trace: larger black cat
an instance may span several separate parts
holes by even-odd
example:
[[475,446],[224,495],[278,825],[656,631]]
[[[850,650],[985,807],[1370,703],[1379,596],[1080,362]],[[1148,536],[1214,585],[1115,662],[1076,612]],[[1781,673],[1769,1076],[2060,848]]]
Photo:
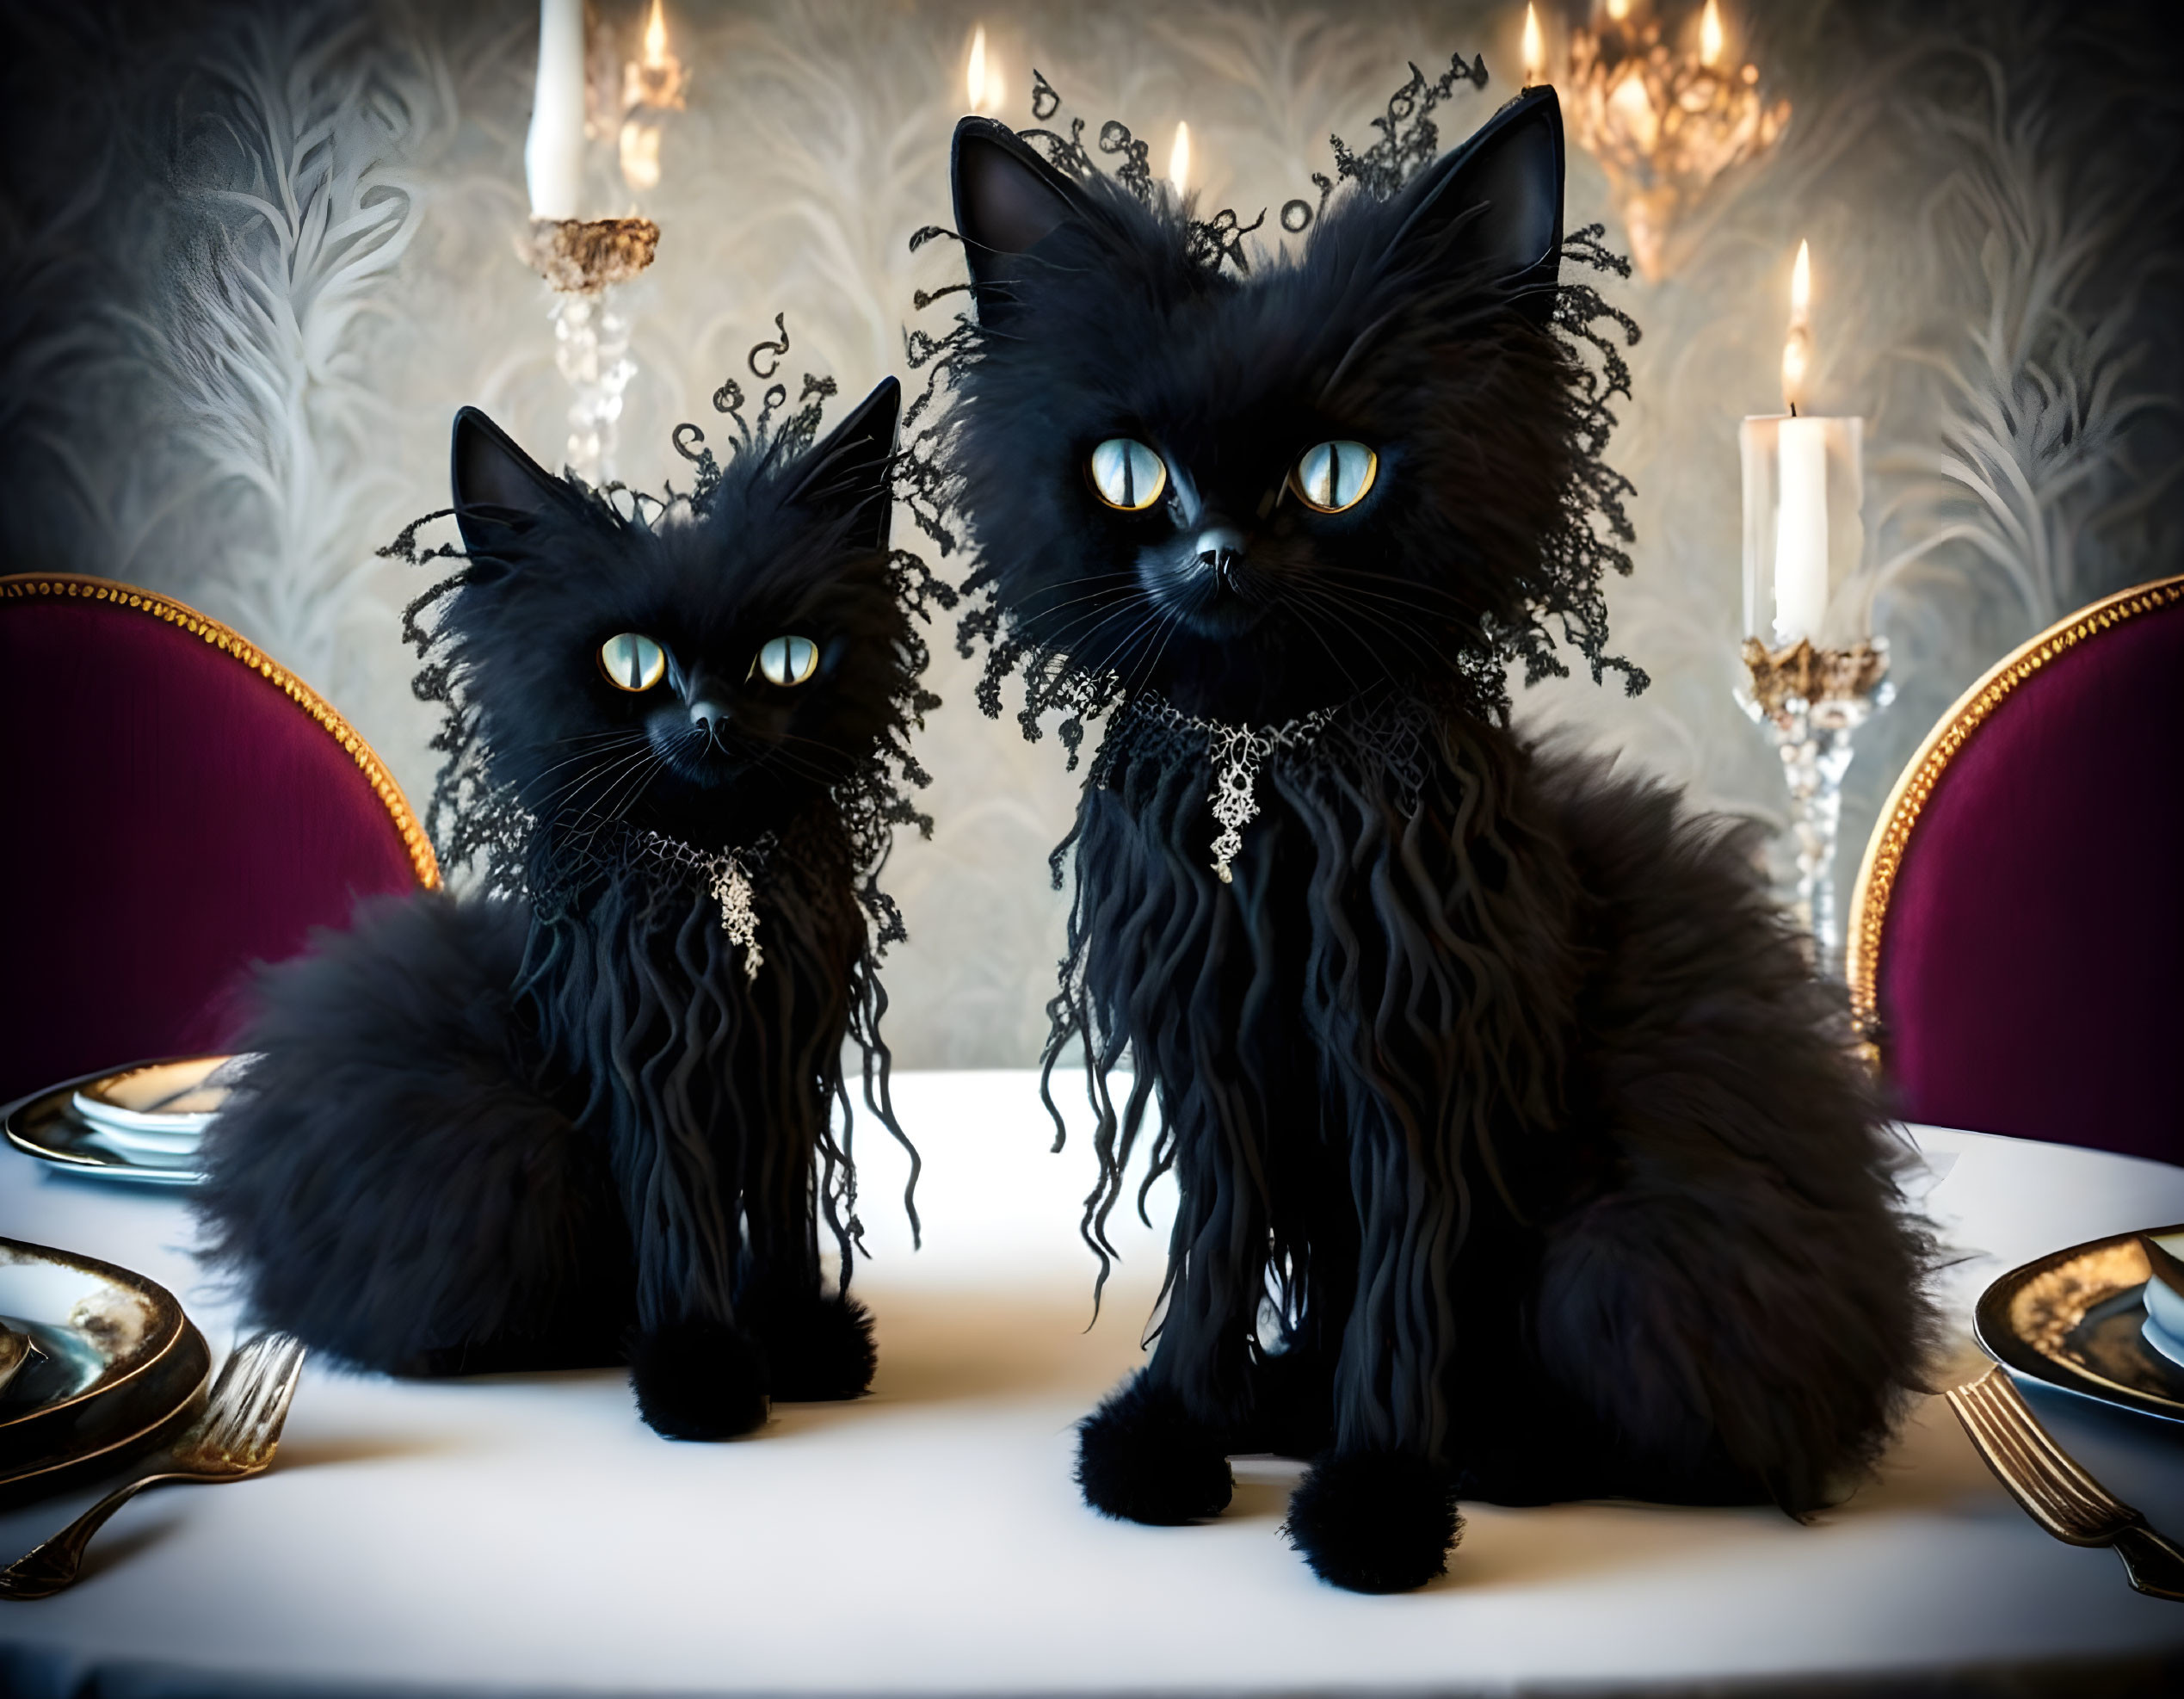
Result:
[[[355,1364],[425,1375],[629,1361],[645,1419],[674,1437],[724,1436],[758,1424],[770,1399],[855,1397],[874,1366],[867,1316],[846,1293],[855,1227],[849,1150],[829,1116],[849,1107],[841,1066],[845,1036],[866,1047],[867,1095],[889,1127],[868,905],[892,918],[871,884],[891,822],[913,817],[890,788],[890,764],[913,773],[901,738],[925,707],[906,582],[887,546],[898,386],[889,379],[815,448],[816,406],[731,460],[698,495],[629,515],[576,483],[546,475],[474,409],[455,421],[454,507],[469,553],[429,646],[439,660],[420,682],[458,707],[443,748],[482,760],[472,795],[515,896],[386,899],[265,979],[248,1087],[208,1131],[202,1205],[218,1257],[242,1273],[255,1316]],[[841,1257],[838,1282],[822,1271],[824,1230]]]
[[[1567,332],[1584,323],[1577,293],[1560,283],[1563,134],[1552,90],[1516,99],[1459,150],[1335,200],[1301,252],[1242,274],[1164,193],[1106,177],[1058,137],[1066,172],[988,120],[958,127],[953,184],[978,312],[953,349],[958,408],[941,442],[980,552],[1000,669],[1027,661],[1033,701],[1110,711],[1072,837],[1077,888],[1053,1045],[1083,1040],[1101,1121],[1095,1239],[1153,1098],[1161,1112],[1151,1168],[1180,1184],[1163,1314],[1150,1363],[1083,1425],[1078,1480],[1096,1510],[1156,1524],[1213,1515],[1231,1496],[1225,1452],[1271,1449],[1313,1458],[1286,1526],[1317,1573],[1357,1590],[1407,1589],[1441,1572],[1463,1494],[1515,1504],[1600,1494],[1812,1509],[1851,1482],[1884,1443],[1922,1338],[1920,1234],[1897,1211],[1890,1145],[1829,996],[1757,881],[1747,842],[1657,785],[1527,746],[1508,731],[1504,666],[1544,655],[1550,615],[1600,663],[1598,398]],[[1127,1055],[1136,1078],[1118,1113],[1104,1077]]]

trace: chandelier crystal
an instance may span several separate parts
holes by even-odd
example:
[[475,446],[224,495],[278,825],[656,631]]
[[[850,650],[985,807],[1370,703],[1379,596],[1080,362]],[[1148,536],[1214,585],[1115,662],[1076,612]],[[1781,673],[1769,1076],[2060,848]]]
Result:
[[1780,137],[1791,116],[1788,101],[1766,102],[1755,64],[1732,64],[1718,0],[1707,0],[1687,46],[1671,47],[1661,19],[1644,0],[1607,0],[1594,26],[1576,26],[1570,33],[1565,105],[1571,135],[1602,165],[1627,228],[1633,256],[1647,279],[1657,281],[1670,269],[1669,232],[1724,170],[1765,152]]

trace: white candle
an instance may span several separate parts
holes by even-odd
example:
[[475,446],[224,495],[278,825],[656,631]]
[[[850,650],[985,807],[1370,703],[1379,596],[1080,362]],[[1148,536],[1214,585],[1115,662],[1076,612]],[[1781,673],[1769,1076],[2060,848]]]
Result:
[[1828,603],[1829,537],[1827,493],[1827,444],[1825,423],[1818,418],[1788,417],[1780,422],[1778,516],[1774,576],[1776,642],[1788,645],[1803,637],[1819,642]]
[[585,88],[583,0],[541,0],[540,45],[532,118],[525,150],[527,179],[534,219],[565,219],[580,218],[584,157]]
[[1811,355],[1809,318],[1811,285],[1809,244],[1801,242],[1793,269],[1791,292],[1791,319],[1783,356],[1783,389],[1791,417],[1781,421],[1779,435],[1774,626],[1778,645],[1792,643],[1802,638],[1819,642],[1828,602],[1829,539],[1829,535],[1827,432],[1821,419],[1796,417]]

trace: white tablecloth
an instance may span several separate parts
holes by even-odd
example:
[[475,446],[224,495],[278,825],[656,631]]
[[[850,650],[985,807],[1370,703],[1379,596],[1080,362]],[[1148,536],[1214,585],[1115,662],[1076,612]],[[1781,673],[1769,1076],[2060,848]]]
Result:
[[[622,1375],[602,1372],[412,1384],[308,1369],[273,1472],[236,1487],[165,1490],[124,1511],[93,1548],[93,1572],[72,1591],[41,1603],[0,1603],[0,1690],[49,1695],[392,1690],[677,1693],[1524,1692],[1891,1672],[1906,1677],[2107,1659],[2184,1671],[2184,1607],[2131,1592],[2115,1556],[2049,1540],[2001,1492],[1939,1401],[1922,1406],[1876,1484],[1809,1527],[1771,1511],[1579,1504],[1524,1511],[1473,1504],[1446,1579],[1410,1596],[1361,1597],[1318,1585],[1276,1532],[1295,1465],[1245,1459],[1231,1511],[1212,1525],[1168,1530],[1106,1522],[1083,1509],[1070,1479],[1074,1420],[1132,1366],[1158,1273],[1157,1234],[1135,1227],[1100,1322],[1088,1331],[1092,1266],[1075,1233],[1093,1161],[1081,1138],[1054,1157],[1030,1074],[930,1074],[898,1081],[901,1115],[925,1157],[926,1249],[914,1256],[892,1202],[904,1169],[888,1140],[866,1129],[864,1209],[875,1254],[854,1283],[878,1316],[881,1363],[873,1396],[852,1405],[781,1406],[760,1435],[713,1446],[664,1442],[640,1424]],[[1954,1315],[2002,1269],[2080,1239],[2184,1219],[2184,1170],[2068,1148],[1922,1128],[1934,1183],[1927,1202],[1969,1256],[1948,1277]],[[182,1197],[57,1177],[13,1150],[0,1153],[0,1233],[69,1247],[139,1269],[175,1289],[223,1352],[233,1313],[188,1255],[194,1232]],[[2036,1400],[2058,1436],[2116,1492],[2184,1535],[2184,1431],[2055,1393]],[[31,1546],[90,1501],[89,1490],[0,1516],[0,1561]]]

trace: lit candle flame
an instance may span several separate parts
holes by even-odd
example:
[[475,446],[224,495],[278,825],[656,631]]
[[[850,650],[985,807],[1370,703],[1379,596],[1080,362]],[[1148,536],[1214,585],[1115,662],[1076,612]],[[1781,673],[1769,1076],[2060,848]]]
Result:
[[[651,0],[638,58],[625,62],[623,68],[623,103],[626,113],[640,106],[658,109],[682,109],[688,73],[671,51],[662,0]],[[650,129],[651,143],[639,142],[639,154],[624,146],[624,170],[633,188],[650,188],[657,182],[657,161],[649,168],[642,163],[642,146],[657,146],[657,129]],[[632,171],[631,160],[639,160]]]
[[1544,78],[1544,42],[1534,5],[1527,3],[1522,35],[1522,56],[1525,83],[1537,86]]
[[1187,192],[1191,163],[1191,143],[1188,122],[1178,121],[1169,158],[1168,176],[1179,198]]
[[1712,67],[1718,62],[1724,44],[1724,34],[1717,0],[1707,0],[1702,15],[1700,29],[1700,60],[1703,66]]
[[971,48],[966,80],[968,103],[973,112],[984,111],[984,107],[986,77],[986,37],[983,24],[975,28]]
[[1793,269],[1791,289],[1791,318],[1783,353],[1782,376],[1785,401],[1790,411],[1795,413],[1803,398],[1811,362],[1811,342],[1810,331],[1811,270],[1809,243],[1802,240]]

